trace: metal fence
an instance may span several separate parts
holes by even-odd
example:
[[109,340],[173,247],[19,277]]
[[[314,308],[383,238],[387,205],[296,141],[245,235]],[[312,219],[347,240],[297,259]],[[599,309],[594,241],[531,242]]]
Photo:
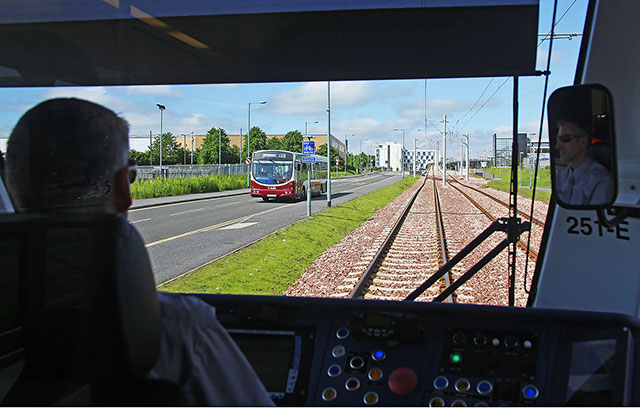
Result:
[[[206,164],[204,165],[163,165],[162,170],[165,178],[183,178],[203,176],[214,175],[247,175],[249,166],[242,164]],[[142,180],[147,180],[160,177],[160,166],[138,166],[138,172],[137,179]]]

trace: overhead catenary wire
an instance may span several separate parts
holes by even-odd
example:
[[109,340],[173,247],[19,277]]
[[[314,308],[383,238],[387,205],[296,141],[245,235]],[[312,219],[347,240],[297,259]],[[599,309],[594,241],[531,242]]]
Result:
[[[554,7],[552,27],[550,31],[540,41],[537,45],[537,48],[541,46],[542,43],[548,39],[552,41],[555,36],[555,28],[562,20],[576,3],[578,0],[574,0],[568,7],[557,21],[555,21],[555,17],[557,9],[557,0],[554,0]],[[478,109],[474,114],[456,134],[457,137],[465,128],[475,116],[495,95],[506,83],[508,81],[508,77],[496,90]],[[494,76],[489,83],[478,99],[479,100],[486,91],[495,78]],[[479,101],[476,101],[472,107],[468,112],[463,115],[463,117],[467,115]],[[550,59],[551,51],[551,45],[549,49],[549,54],[548,58]],[[549,72],[549,63],[546,72]],[[578,35],[581,33],[576,33],[573,35]]]

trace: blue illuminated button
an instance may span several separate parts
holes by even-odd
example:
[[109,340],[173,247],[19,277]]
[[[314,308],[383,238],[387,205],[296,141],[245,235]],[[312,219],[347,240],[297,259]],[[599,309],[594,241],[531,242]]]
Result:
[[322,395],[322,399],[325,401],[331,401],[336,398],[337,394],[337,391],[333,388],[327,388],[323,391]]
[[386,358],[386,354],[385,352],[381,350],[377,350],[372,353],[372,359],[375,361],[380,361],[385,359]]
[[539,395],[539,392],[537,388],[533,385],[528,385],[523,388],[523,394],[524,398],[530,400],[537,399]]
[[343,327],[341,328],[339,328],[336,333],[336,337],[339,339],[343,339],[348,337],[350,333],[348,328]]
[[337,364],[334,364],[329,367],[327,372],[330,377],[334,377],[340,375],[342,371],[341,367]]
[[447,388],[449,384],[449,382],[447,378],[443,376],[439,376],[434,379],[433,384],[435,389],[440,390]]
[[485,380],[478,382],[476,389],[479,394],[484,395],[491,393],[493,388],[492,383],[486,380]]

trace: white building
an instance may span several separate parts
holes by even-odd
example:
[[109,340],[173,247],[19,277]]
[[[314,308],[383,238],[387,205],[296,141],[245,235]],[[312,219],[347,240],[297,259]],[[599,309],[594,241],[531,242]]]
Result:
[[376,147],[375,156],[375,166],[394,171],[402,171],[402,165],[403,151],[402,144],[394,142],[387,142]]
[[[416,161],[416,171],[422,171],[426,169],[427,164],[435,162],[435,150],[415,149]],[[405,150],[405,158],[406,168],[409,172],[413,171],[414,155],[414,150],[410,149]]]

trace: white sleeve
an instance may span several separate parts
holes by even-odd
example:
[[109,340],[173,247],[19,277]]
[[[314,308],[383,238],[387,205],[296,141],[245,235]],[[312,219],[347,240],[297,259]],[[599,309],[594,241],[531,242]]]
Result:
[[164,379],[176,382],[180,388],[179,405],[266,406],[274,405],[252,367],[215,316],[216,309],[194,296],[158,293],[162,309],[163,327],[160,358],[149,375],[150,378]]

